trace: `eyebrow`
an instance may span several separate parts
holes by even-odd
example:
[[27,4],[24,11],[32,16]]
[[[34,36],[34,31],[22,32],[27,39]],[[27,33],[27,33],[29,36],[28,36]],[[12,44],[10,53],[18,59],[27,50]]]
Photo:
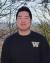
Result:
[[[19,16],[17,17],[21,17],[23,16]],[[24,17],[28,17],[30,16],[26,16]]]

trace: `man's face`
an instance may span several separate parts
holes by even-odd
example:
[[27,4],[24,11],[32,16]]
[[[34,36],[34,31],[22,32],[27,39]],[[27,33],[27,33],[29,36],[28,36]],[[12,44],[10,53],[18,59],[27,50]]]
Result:
[[28,12],[26,11],[23,11],[19,12],[19,13],[17,17],[17,22],[16,20],[17,24],[17,28],[21,30],[26,30],[30,29],[31,24],[31,20]]

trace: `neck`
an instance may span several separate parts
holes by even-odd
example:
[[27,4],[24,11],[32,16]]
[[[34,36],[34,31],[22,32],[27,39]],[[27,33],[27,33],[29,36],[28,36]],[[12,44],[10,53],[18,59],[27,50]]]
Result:
[[20,35],[25,36],[30,34],[30,30],[24,31],[20,31],[22,30],[18,31],[18,32]]

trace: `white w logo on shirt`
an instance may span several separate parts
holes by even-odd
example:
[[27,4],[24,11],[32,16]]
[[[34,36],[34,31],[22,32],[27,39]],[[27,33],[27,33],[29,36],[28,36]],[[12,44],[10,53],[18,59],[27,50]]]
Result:
[[39,46],[39,42],[32,42],[33,47],[38,47]]

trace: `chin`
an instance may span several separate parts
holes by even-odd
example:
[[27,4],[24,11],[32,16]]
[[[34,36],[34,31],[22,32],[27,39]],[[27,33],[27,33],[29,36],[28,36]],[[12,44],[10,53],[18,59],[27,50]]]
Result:
[[19,30],[24,31],[25,31],[31,28],[27,28],[23,29],[25,28]]
[[22,31],[26,31],[28,29],[19,29]]

